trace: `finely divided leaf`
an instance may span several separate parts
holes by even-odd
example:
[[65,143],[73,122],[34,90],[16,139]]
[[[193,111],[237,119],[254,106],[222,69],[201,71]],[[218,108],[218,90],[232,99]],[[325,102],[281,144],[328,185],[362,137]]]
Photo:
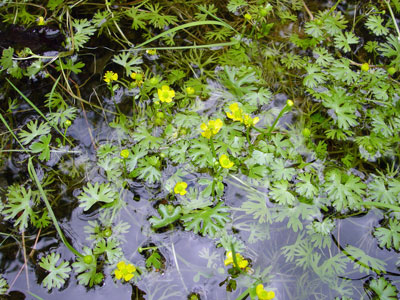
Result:
[[67,278],[69,278],[69,272],[73,269],[69,266],[69,262],[62,260],[58,263],[60,259],[60,254],[52,253],[51,254],[41,258],[41,260],[39,263],[40,266],[49,272],[49,273],[44,279],[42,283],[44,287],[45,287],[49,290],[55,287],[59,289],[61,288]]

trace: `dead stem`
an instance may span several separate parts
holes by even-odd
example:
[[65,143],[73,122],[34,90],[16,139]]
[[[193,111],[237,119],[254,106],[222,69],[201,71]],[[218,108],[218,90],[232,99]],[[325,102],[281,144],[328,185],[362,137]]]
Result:
[[305,0],[302,0],[303,5],[305,9],[311,20],[315,19],[314,18],[312,13],[307,6],[304,1]]

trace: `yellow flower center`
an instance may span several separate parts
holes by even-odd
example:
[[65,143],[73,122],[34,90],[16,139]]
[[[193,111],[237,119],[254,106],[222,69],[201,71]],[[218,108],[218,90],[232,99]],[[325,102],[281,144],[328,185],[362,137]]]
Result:
[[175,195],[176,194],[184,195],[188,192],[186,190],[187,186],[187,183],[185,182],[177,182],[174,188]]
[[230,160],[228,156],[224,154],[220,156],[219,160],[220,164],[223,168],[227,168],[228,169],[234,166],[234,163],[231,161]]

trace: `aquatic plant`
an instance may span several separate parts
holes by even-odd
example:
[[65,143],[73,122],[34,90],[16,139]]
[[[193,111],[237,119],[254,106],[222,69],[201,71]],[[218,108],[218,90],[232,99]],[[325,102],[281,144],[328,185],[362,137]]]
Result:
[[[7,245],[10,236],[19,243],[27,265],[25,234],[54,235],[51,228],[55,228],[61,246],[39,249],[39,256],[30,256],[45,274],[40,281],[46,290],[62,289],[70,279],[90,288],[110,278],[132,283],[137,290],[144,289],[149,299],[202,298],[202,293],[186,287],[181,271],[182,266],[195,273],[193,282],[212,277],[221,289],[239,299],[309,298],[327,290],[327,297],[396,299],[399,285],[392,279],[394,263],[379,254],[380,248],[397,251],[400,247],[399,199],[400,191],[399,158],[400,108],[399,104],[400,34],[396,20],[400,10],[400,2],[358,3],[359,14],[352,17],[339,0],[330,8],[311,9],[302,0],[261,1],[231,0],[224,6],[209,1],[198,3],[140,2],[127,5],[121,1],[108,1],[100,4],[74,3],[52,0],[42,6],[31,3],[4,3],[0,8],[5,24],[24,24],[30,37],[38,37],[33,25],[57,27],[64,41],[53,49],[37,50],[10,45],[1,51],[0,75],[4,82],[1,121],[5,131],[1,138],[2,166],[21,170],[5,187],[4,200],[0,205]],[[368,231],[375,246],[340,239],[342,223],[369,214],[377,214]],[[168,234],[191,232],[189,236],[214,245],[192,254],[192,262],[180,256]],[[171,286],[146,287],[159,272],[167,273],[173,266],[186,294]],[[83,226],[82,241],[69,232],[70,212],[65,202],[88,224]],[[25,82],[43,82],[39,97],[24,88]],[[132,228],[138,228],[145,241],[131,249]],[[9,278],[0,277],[0,293],[7,293]],[[272,236],[284,230],[286,240],[279,246]],[[297,282],[280,281],[285,288],[275,285],[281,273]],[[196,266],[194,256],[207,262],[205,266]],[[354,277],[362,278],[361,287],[348,280]],[[104,52],[93,53],[92,45],[99,45]],[[22,115],[26,109],[33,113],[28,117]],[[72,253],[65,256],[64,246]],[[51,38],[39,35],[45,41]]]

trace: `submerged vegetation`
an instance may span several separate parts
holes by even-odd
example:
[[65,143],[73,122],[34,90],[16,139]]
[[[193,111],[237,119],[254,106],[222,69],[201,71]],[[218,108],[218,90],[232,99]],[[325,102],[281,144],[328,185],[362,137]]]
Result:
[[[38,299],[54,299],[70,292],[68,286],[81,285],[92,291],[102,293],[108,288],[115,297],[116,288],[136,299],[398,299],[400,234],[400,33],[399,28],[400,0],[358,1],[257,0],[201,1],[68,1],[50,0],[46,1],[0,1],[0,28],[1,46],[0,70],[1,124],[1,237],[0,294],[16,300],[15,282],[21,291]],[[43,287],[31,289],[34,282]],[[86,300],[83,289],[79,298]]]

